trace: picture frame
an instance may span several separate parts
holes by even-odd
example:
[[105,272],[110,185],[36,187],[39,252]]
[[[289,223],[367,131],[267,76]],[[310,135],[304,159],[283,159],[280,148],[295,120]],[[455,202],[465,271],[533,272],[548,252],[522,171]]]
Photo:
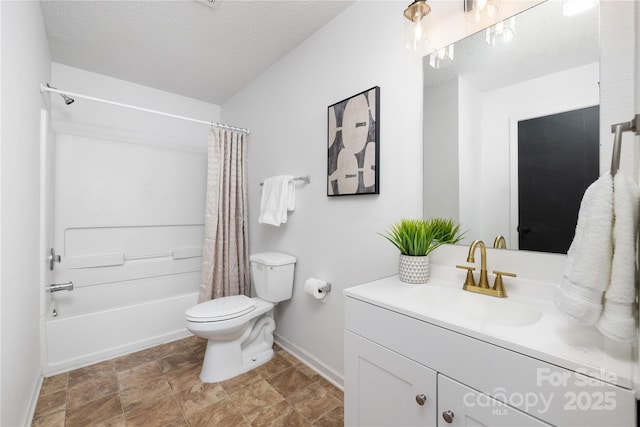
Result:
[[371,194],[379,194],[380,166],[379,168],[380,87],[376,86],[333,104],[328,107],[328,127],[327,146],[328,150],[327,175],[327,196],[337,196]]

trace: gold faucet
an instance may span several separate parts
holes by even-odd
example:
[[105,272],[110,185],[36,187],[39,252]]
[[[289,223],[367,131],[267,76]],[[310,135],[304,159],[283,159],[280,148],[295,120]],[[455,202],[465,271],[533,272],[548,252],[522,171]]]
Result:
[[506,240],[504,236],[500,235],[498,235],[495,239],[493,244],[493,248],[502,249],[507,249]]
[[482,240],[474,240],[471,245],[468,253],[467,262],[471,263],[475,262],[475,257],[474,257],[476,249],[478,246],[480,247],[481,259],[480,280],[476,287],[487,289],[489,288],[486,265],[486,246]]
[[502,276],[516,277],[515,274],[494,270],[493,272],[496,276],[493,288],[489,287],[486,266],[486,245],[480,240],[474,240],[470,246],[467,261],[471,263],[475,262],[475,252],[477,247],[480,246],[481,258],[480,280],[477,285],[472,274],[476,267],[456,265],[457,268],[468,270],[463,286],[463,290],[484,294],[501,298],[508,297],[504,286]]

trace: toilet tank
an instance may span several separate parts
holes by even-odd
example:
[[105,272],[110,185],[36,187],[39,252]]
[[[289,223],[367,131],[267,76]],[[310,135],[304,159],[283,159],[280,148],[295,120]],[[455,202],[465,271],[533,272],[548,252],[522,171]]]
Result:
[[264,252],[250,255],[251,270],[256,293],[259,298],[275,303],[290,299],[292,295],[294,271],[294,266],[297,258],[287,254],[276,252]]

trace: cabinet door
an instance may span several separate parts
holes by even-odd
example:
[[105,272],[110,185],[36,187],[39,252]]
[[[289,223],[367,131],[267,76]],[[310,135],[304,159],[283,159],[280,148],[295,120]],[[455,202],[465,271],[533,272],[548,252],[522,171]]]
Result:
[[345,331],[345,426],[436,426],[436,388],[437,374],[430,369],[349,331]]
[[438,425],[442,427],[473,426],[473,427],[486,426],[504,427],[549,426],[549,425],[525,413],[504,404],[490,397],[453,380],[439,373],[438,378]]

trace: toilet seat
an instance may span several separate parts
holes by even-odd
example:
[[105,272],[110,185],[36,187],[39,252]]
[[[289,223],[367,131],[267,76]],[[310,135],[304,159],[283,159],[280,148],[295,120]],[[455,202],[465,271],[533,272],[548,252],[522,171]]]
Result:
[[256,310],[256,305],[255,300],[244,295],[235,295],[214,299],[197,305],[187,310],[185,316],[188,321],[195,322],[217,322],[237,318]]

